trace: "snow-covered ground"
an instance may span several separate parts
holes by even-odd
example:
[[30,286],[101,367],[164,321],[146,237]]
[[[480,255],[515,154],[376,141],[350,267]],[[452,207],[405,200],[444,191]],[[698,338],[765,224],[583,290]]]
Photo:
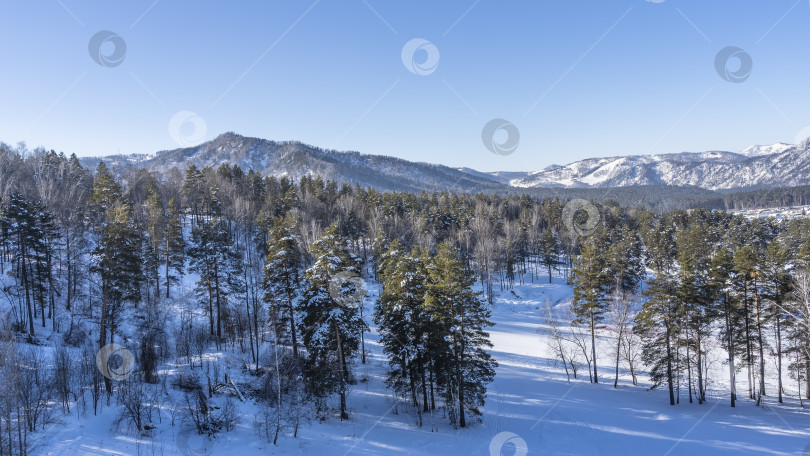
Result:
[[[333,417],[325,421],[309,420],[302,425],[297,438],[283,434],[277,447],[259,438],[253,424],[259,408],[250,403],[238,403],[242,421],[234,431],[221,433],[213,443],[206,443],[177,419],[173,427],[168,404],[150,438],[139,438],[111,424],[117,413],[115,402],[95,418],[90,409],[87,418],[77,418],[74,412],[49,428],[41,437],[39,451],[49,455],[193,455],[197,454],[250,455],[285,454],[318,455],[387,455],[392,454],[437,456],[466,455],[519,455],[589,454],[801,455],[810,442],[810,414],[798,407],[795,382],[786,378],[787,401],[780,406],[771,395],[765,400],[766,406],[759,407],[742,397],[736,409],[729,408],[725,383],[727,368],[718,361],[711,363],[709,401],[703,405],[691,404],[683,391],[680,405],[670,407],[666,390],[649,391],[646,375],[642,373],[640,386],[633,386],[625,372],[620,378],[619,388],[614,389],[608,336],[601,343],[600,384],[590,384],[584,367],[578,380],[567,381],[564,372],[550,359],[543,308],[548,300],[562,311],[570,302],[571,290],[560,276],[551,283],[517,285],[514,292],[500,291],[493,310],[494,326],[491,330],[494,357],[500,363],[494,382],[490,385],[482,423],[460,430],[451,429],[445,416],[425,417],[423,428],[416,427],[414,415],[407,404],[396,402],[384,383],[387,363],[373,329],[366,339],[368,363],[355,366],[359,381],[348,395],[350,419],[342,422]],[[370,311],[379,289],[371,284],[366,305]],[[237,354],[227,351],[218,355],[224,360],[236,360]],[[179,400],[180,393],[168,386],[168,392]],[[742,393],[745,386],[741,380],[737,387]]]

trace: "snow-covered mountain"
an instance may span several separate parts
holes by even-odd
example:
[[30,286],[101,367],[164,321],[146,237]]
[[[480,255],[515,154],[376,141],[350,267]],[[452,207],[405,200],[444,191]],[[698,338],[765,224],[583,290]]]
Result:
[[223,164],[236,165],[246,171],[251,169],[266,176],[289,177],[296,180],[306,175],[331,179],[341,182],[373,187],[382,190],[409,191],[436,191],[451,190],[463,192],[509,189],[506,185],[487,175],[475,175],[442,165],[412,162],[388,156],[361,154],[357,152],[344,152],[322,149],[295,141],[279,142],[264,139],[247,137],[229,132],[220,135],[212,140],[193,147],[162,151],[149,155],[114,156],[82,159],[85,166],[95,167],[102,158],[109,166],[134,166],[154,170],[166,171],[174,167],[183,172],[191,165],[199,167],[218,167]]
[[758,145],[750,146],[740,151],[740,154],[750,157],[765,155],[769,155],[783,152],[788,149],[794,147],[794,145],[783,143],[777,143],[770,145]]
[[[133,166],[162,171],[177,168],[182,172],[191,165],[200,167],[236,164],[245,170],[252,169],[264,175],[297,179],[305,175],[316,175],[341,182],[373,187],[381,190],[414,191],[458,191],[462,192],[505,191],[516,188],[599,188],[641,186],[659,186],[698,187],[708,190],[747,189],[810,185],[810,139],[794,146],[781,143],[765,146],[751,146],[740,152],[713,151],[696,153],[690,152],[655,155],[636,155],[586,159],[565,165],[552,165],[536,172],[482,172],[467,168],[455,168],[434,164],[412,162],[394,157],[327,150],[294,141],[280,142],[225,133],[212,140],[194,147],[163,151],[148,155],[111,156],[102,158],[112,166]],[[101,158],[84,158],[85,166],[95,167]]]
[[640,185],[658,185],[695,186],[712,190],[751,188],[783,187],[810,184],[810,138],[798,145],[777,144],[769,146],[752,146],[739,153],[716,151],[697,153],[686,152],[673,154],[628,156],[586,159],[563,166],[552,166],[540,171],[534,172],[523,178],[510,180],[509,185],[516,187],[590,187],[601,188]]

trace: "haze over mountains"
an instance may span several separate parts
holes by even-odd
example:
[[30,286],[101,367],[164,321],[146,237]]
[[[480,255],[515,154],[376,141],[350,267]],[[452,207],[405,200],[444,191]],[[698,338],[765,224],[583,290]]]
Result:
[[[175,167],[182,171],[192,165],[217,167],[225,163],[237,165],[245,170],[252,169],[264,175],[297,179],[305,175],[317,175],[338,181],[386,190],[415,191],[506,191],[517,188],[601,188],[639,186],[671,186],[698,187],[709,190],[724,190],[784,187],[810,184],[810,138],[795,146],[781,143],[768,146],[752,146],[740,152],[714,151],[695,153],[689,152],[655,155],[636,155],[586,159],[562,166],[553,165],[536,172],[482,172],[467,168],[453,168],[443,165],[414,162],[387,156],[327,150],[294,141],[282,142],[247,137],[228,132],[198,146],[158,152],[152,155],[108,156],[102,159],[114,166],[128,165],[162,171]],[[95,157],[81,159],[88,166],[95,166],[101,158]]]

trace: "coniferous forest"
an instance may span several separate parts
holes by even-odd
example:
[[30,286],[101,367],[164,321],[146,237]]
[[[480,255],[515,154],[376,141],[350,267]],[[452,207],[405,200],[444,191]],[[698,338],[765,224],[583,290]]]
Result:
[[[621,371],[630,373],[633,385],[648,380],[650,388],[664,390],[667,404],[705,403],[708,389],[725,391],[724,404],[782,402],[789,383],[801,402],[810,397],[810,220],[747,219],[718,210],[698,209],[663,211],[578,200],[573,210],[567,200],[479,194],[381,192],[309,176],[295,181],[261,175],[235,166],[154,173],[136,169],[84,168],[76,157],[42,151],[21,154],[5,149],[0,157],[0,270],[2,276],[0,376],[5,386],[0,394],[0,454],[23,455],[36,448],[37,437],[62,415],[92,416],[116,407],[118,426],[148,435],[170,408],[172,421],[190,420],[197,434],[213,436],[228,432],[241,420],[235,402],[255,401],[263,412],[253,419],[258,433],[269,442],[298,437],[303,421],[353,420],[352,389],[362,387],[368,350],[366,337],[374,326],[387,361],[385,381],[394,407],[408,412],[417,427],[436,430],[439,422],[459,429],[478,425],[498,363],[490,338],[494,297],[526,282],[549,283],[562,275],[574,292],[567,313],[548,305],[535,311],[547,321],[555,367],[569,378],[619,385]],[[718,377],[710,359],[721,352],[727,375]],[[224,353],[239,363],[223,363],[214,355]],[[776,372],[776,384],[766,383],[766,372]]]

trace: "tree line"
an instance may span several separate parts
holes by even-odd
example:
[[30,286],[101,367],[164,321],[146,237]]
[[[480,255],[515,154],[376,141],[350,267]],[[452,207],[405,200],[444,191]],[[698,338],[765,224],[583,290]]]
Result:
[[[704,402],[710,379],[708,353],[717,346],[727,352],[729,401],[733,408],[738,398],[737,383],[743,383],[747,396],[759,405],[768,393],[782,403],[788,373],[803,398],[810,398],[810,333],[808,323],[808,281],[810,277],[810,220],[801,218],[783,222],[772,220],[749,220],[723,212],[699,209],[690,211],[678,210],[660,214],[640,212],[614,225],[610,212],[603,212],[608,218],[593,235],[584,240],[575,261],[570,280],[574,290],[572,309],[574,326],[583,324],[592,344],[580,356],[588,366],[592,381],[598,382],[596,338],[600,332],[613,335],[617,383],[620,362],[632,372],[639,366],[636,354],[648,369],[653,386],[667,388],[670,405],[680,402],[682,391],[691,401]],[[766,389],[766,364],[773,361],[776,366],[776,388],[773,392]],[[570,367],[572,358],[561,344],[563,337],[556,332],[556,356]],[[640,303],[637,314],[627,311],[630,303]]]

